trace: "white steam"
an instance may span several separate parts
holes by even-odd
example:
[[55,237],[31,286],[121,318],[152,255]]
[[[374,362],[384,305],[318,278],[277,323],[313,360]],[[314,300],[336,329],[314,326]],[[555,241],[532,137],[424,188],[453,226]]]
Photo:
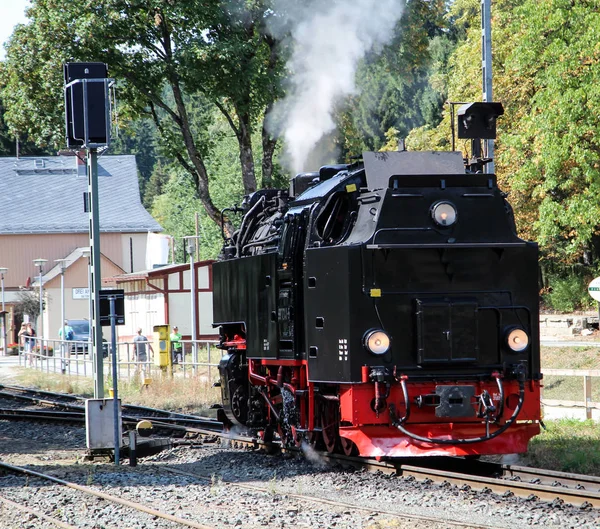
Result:
[[403,0],[314,0],[299,7],[296,0],[278,0],[276,10],[283,14],[284,23],[290,31],[293,42],[293,53],[288,65],[291,76],[287,97],[276,106],[273,119],[280,122],[277,127],[283,133],[290,158],[291,169],[296,172],[315,168],[306,166],[309,157],[320,141],[335,129],[333,114],[335,106],[343,97],[356,93],[355,72],[359,62],[369,50],[384,45],[391,37],[395,26],[402,13]]

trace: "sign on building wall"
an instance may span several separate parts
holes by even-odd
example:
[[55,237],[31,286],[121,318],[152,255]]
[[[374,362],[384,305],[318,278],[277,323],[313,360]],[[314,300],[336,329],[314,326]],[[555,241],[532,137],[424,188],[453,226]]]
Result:
[[72,291],[72,298],[75,299],[89,299],[90,294],[89,292],[89,288],[85,287],[87,288],[73,288]]

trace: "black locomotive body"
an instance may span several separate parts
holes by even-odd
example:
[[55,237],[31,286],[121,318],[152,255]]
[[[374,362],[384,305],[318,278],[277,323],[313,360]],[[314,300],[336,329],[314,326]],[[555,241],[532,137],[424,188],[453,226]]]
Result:
[[228,419],[269,435],[276,430],[285,444],[306,441],[329,450],[374,457],[418,455],[463,455],[525,452],[529,439],[540,431],[540,380],[537,289],[538,245],[518,239],[511,209],[492,174],[466,172],[460,152],[387,152],[364,153],[362,163],[324,167],[318,172],[296,176],[290,190],[262,190],[246,198],[242,226],[224,247],[222,260],[214,265],[214,323],[220,327],[221,347],[226,350],[220,366],[223,407]]

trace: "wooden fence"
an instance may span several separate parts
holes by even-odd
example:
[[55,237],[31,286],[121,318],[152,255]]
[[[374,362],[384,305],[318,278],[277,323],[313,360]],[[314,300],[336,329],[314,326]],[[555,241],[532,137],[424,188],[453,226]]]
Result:
[[600,410],[600,403],[592,401],[592,377],[600,377],[600,369],[542,369],[543,375],[560,376],[577,376],[582,378],[583,384],[583,401],[556,400],[544,399],[542,389],[542,404],[548,406],[578,408],[585,408],[586,419],[592,419],[592,409]]

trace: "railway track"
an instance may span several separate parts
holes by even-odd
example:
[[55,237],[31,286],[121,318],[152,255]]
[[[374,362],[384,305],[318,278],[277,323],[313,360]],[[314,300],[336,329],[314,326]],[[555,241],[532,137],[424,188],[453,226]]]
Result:
[[[443,522],[446,527],[473,527],[473,524],[463,522],[449,519],[445,516],[439,517],[414,515],[404,512],[385,510],[378,510],[377,513],[381,515],[386,515],[394,517],[401,517],[405,519],[423,522],[439,523]],[[368,506],[362,506],[334,500],[320,498],[306,494],[285,492],[286,497],[308,502],[340,508],[351,509],[355,511],[360,511],[368,513],[373,512],[373,508]],[[229,487],[238,488],[272,495],[272,491],[267,487],[256,485],[225,480],[220,480],[220,484],[224,484]],[[163,470],[179,475],[191,477],[204,482],[213,482],[214,476],[208,476],[193,472],[184,471],[173,467],[165,466]],[[498,526],[476,525],[481,529],[494,528]]]
[[[151,516],[175,523],[183,527],[189,527],[195,529],[216,529],[215,527],[202,524],[149,507],[143,504],[123,499],[123,498],[92,489],[92,488],[57,478],[53,476],[22,467],[0,462],[0,469],[10,472],[37,478],[47,481],[75,490],[79,491],[89,496],[93,496]],[[33,513],[41,518],[52,522],[61,527],[72,528],[73,526],[65,524],[54,518],[49,517],[39,510],[29,508],[25,506],[17,504],[16,507]],[[6,501],[6,499],[0,498],[0,501]]]
[[[600,508],[600,478],[596,477],[517,466],[467,460],[456,458],[427,458],[399,461],[378,461],[325,453],[320,456],[331,463],[387,473],[427,482],[448,483],[477,490],[487,490],[503,496],[514,496],[551,502],[562,502],[585,508]],[[234,434],[222,431],[222,424],[216,420],[136,406],[123,405],[123,423],[130,425],[144,419],[150,420],[156,429],[175,431],[181,434],[207,434],[221,436],[235,448],[246,447],[253,449],[264,448],[271,452],[280,450],[297,453],[298,449],[282,449],[278,443],[266,443],[251,436]],[[68,408],[69,411],[11,410],[0,409],[0,417],[10,418],[11,416],[33,420],[84,421],[83,398],[10,386],[0,385],[0,396],[10,396],[34,402],[41,405]]]
[[[44,412],[37,410],[11,410],[7,408],[0,408],[0,417],[7,418],[19,418],[37,420],[43,419],[48,420],[80,422],[85,421],[85,398],[77,396],[0,384],[0,397],[25,401],[40,406],[61,409]],[[211,418],[195,416],[135,405],[123,404],[121,408],[122,412],[122,419],[125,424],[135,424],[142,420],[150,420],[157,429],[176,431],[184,433],[213,433],[222,431],[223,426],[221,422]]]

